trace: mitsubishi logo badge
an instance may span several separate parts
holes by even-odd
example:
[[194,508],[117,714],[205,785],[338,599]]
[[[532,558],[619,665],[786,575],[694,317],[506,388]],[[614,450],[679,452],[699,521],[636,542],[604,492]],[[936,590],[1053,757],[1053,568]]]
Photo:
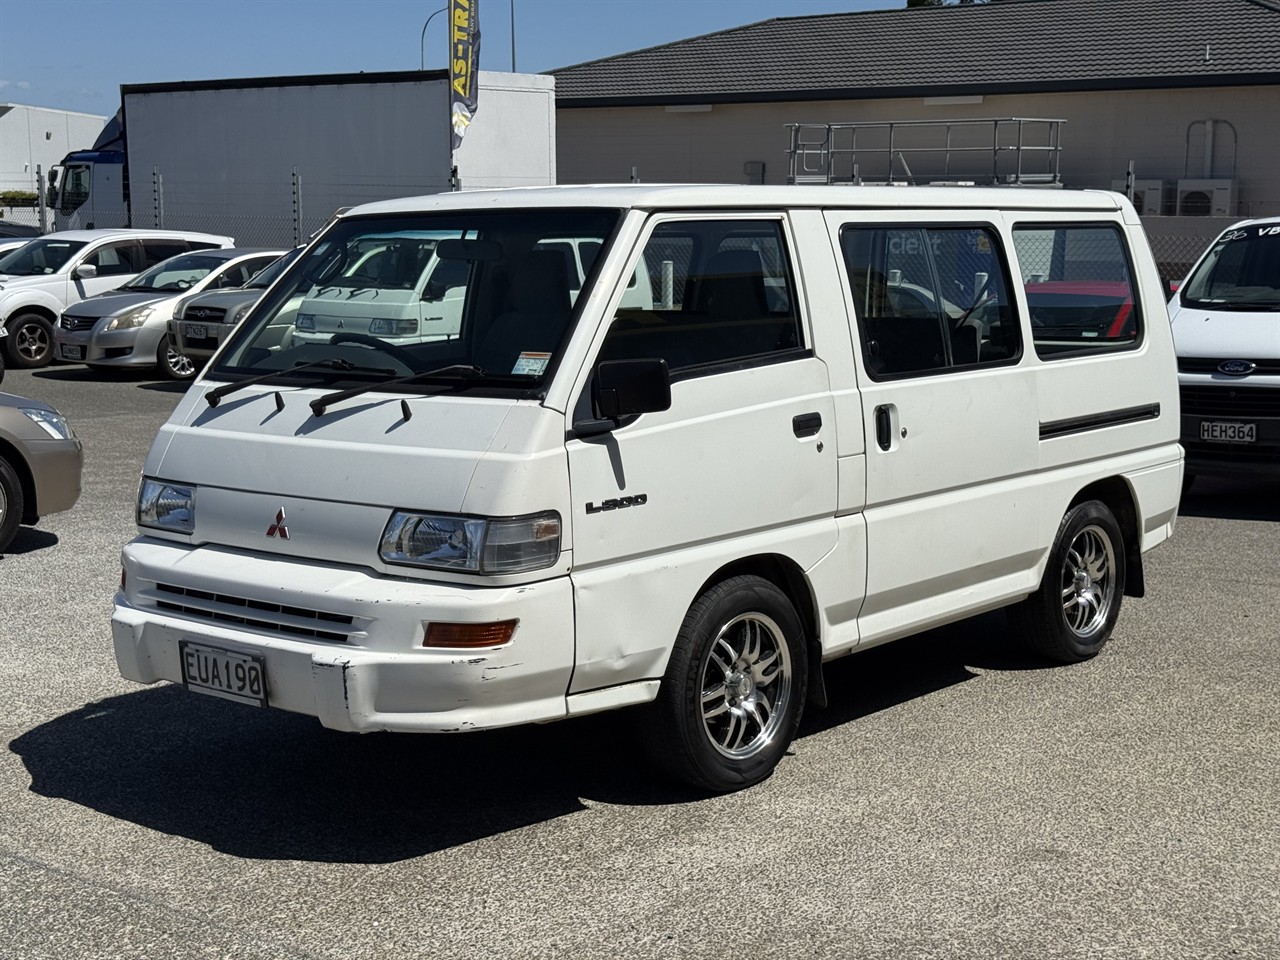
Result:
[[285,523],[286,517],[283,507],[277,511],[274,522],[268,529],[266,535],[269,539],[278,536],[282,539],[286,540],[290,539],[288,528]]

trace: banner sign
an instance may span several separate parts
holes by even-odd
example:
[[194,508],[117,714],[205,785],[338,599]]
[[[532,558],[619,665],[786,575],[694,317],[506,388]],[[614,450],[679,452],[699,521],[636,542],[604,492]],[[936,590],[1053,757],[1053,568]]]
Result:
[[452,150],[457,150],[478,107],[478,72],[480,49],[480,35],[478,17],[478,0],[449,0],[450,36],[450,109]]

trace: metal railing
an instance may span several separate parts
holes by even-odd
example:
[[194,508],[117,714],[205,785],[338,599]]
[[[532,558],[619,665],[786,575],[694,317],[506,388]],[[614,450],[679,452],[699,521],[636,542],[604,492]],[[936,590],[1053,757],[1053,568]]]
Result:
[[788,184],[930,183],[947,182],[1029,184],[1060,184],[1061,128],[1065,119],[1003,118],[786,124],[790,134]]

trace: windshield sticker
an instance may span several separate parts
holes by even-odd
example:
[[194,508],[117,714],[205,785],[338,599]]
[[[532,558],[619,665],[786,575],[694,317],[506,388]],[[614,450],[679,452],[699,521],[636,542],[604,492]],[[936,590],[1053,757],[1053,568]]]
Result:
[[512,371],[512,375],[527,375],[540,376],[545,370],[552,355],[548,352],[531,352],[525,351],[520,354]]

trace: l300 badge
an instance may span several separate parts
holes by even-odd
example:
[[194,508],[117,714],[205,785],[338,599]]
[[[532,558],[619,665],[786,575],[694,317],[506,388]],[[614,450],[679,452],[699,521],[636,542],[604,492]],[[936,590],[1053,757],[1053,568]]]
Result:
[[647,503],[647,495],[643,494],[604,500],[597,504],[589,501],[586,505],[586,512],[590,514],[624,508],[643,505]]

